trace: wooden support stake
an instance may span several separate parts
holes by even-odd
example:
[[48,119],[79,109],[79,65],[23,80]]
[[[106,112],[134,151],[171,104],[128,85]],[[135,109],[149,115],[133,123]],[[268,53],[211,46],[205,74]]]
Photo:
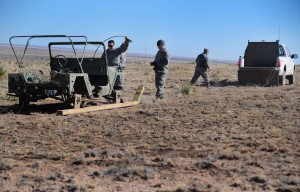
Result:
[[64,115],[62,116],[73,114],[83,113],[87,112],[98,111],[110,109],[121,108],[137,105],[140,103],[136,101],[133,102],[120,103],[112,104],[106,104],[99,106],[92,106],[83,108],[75,109],[58,110],[57,113],[57,115]]
[[79,109],[81,105],[81,94],[75,94],[74,103],[74,109]]
[[143,94],[144,90],[144,86],[139,86],[137,90],[133,99],[133,101],[141,102],[140,101],[140,96]]

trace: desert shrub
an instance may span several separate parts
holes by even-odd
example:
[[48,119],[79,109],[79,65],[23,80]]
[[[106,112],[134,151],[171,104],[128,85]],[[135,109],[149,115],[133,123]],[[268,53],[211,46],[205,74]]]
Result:
[[0,95],[0,99],[5,100],[13,100],[14,98],[14,97],[7,95]]
[[6,72],[3,68],[4,67],[0,66],[0,78],[5,77],[3,76],[7,73]]
[[267,181],[266,177],[263,175],[256,175],[250,178],[250,182],[261,183],[266,183]]
[[12,169],[11,168],[11,166],[10,165],[6,163],[0,162],[0,171],[4,171]]
[[220,154],[219,159],[232,160],[238,160],[242,158],[243,158],[243,156],[240,152],[228,150],[229,151],[224,151]]
[[188,84],[186,84],[182,86],[180,91],[181,91],[182,94],[191,95],[196,93],[196,89],[190,85]]

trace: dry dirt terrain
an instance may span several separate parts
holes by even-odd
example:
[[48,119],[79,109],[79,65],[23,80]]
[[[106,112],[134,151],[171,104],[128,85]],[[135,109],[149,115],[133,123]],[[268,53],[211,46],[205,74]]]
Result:
[[[171,65],[165,89],[166,95],[163,101],[153,102],[155,92],[153,71],[151,66],[130,58],[126,73],[126,90],[123,95],[127,100],[131,100],[138,85],[145,85],[145,92],[139,105],[133,107],[65,116],[58,116],[54,113],[63,106],[58,102],[51,100],[39,101],[22,110],[16,107],[17,99],[6,96],[7,88],[7,78],[1,78],[0,86],[0,191],[37,191],[84,191],[129,191],[133,192],[144,191],[170,192],[225,191],[274,191],[281,192],[300,191],[300,147],[299,129],[300,125],[300,84],[281,87],[239,87],[237,83],[237,69],[236,65],[212,64],[210,78],[213,82],[211,88],[207,89],[200,79],[194,87],[196,91],[194,95],[185,95],[180,92],[182,86],[188,83],[194,72],[194,64],[178,62]],[[0,55],[0,65],[8,72],[16,71],[15,59],[3,50]],[[40,66],[47,72],[49,65],[44,56],[34,55],[28,61],[34,69]],[[300,75],[300,67],[296,71]]]

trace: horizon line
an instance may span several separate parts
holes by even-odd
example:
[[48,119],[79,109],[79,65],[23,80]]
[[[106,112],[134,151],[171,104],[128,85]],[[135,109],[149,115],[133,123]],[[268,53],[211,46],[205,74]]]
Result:
[[[131,52],[127,52],[128,57],[145,58],[145,59],[154,58],[155,56],[155,54],[136,53]],[[196,57],[182,56],[171,56],[170,60],[181,61],[195,61],[196,59]],[[237,61],[222,59],[217,59],[213,58],[209,60],[213,63],[218,63],[235,64],[236,62]],[[27,47],[29,48],[27,49],[34,48],[40,48],[44,50],[48,50],[48,46],[40,45],[31,45]],[[11,47],[12,46],[8,43],[0,43],[0,47],[4,47],[3,46],[7,47]],[[58,49],[63,49],[68,51],[72,49],[67,47],[63,47],[61,48],[55,48]],[[19,47],[24,47],[27,45],[18,44],[14,44],[14,46]],[[85,50],[89,52],[93,51],[94,50],[88,49]],[[83,50],[81,49],[76,49],[79,50]]]

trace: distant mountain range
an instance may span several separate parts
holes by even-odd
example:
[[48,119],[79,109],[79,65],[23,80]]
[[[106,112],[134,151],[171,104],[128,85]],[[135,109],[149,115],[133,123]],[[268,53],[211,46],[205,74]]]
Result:
[[[137,58],[144,59],[148,59],[156,57],[154,56],[156,55],[150,54],[145,54],[147,55],[140,53],[126,53],[127,57]],[[172,55],[171,60],[178,61],[192,62],[195,61],[196,58],[180,56],[173,56]],[[212,63],[229,64],[235,64],[238,62],[236,61],[227,60],[215,59],[210,59],[211,64]],[[37,49],[41,50],[48,51],[48,47],[44,46],[30,45],[29,49]],[[70,51],[71,53],[72,49],[70,48],[55,48],[55,50],[59,50]],[[6,44],[0,43],[0,47],[6,48],[10,47],[10,44]],[[25,45],[21,45],[15,44],[14,47],[19,48],[25,47],[23,46]],[[92,53],[95,51],[87,49],[86,52],[88,53]]]

